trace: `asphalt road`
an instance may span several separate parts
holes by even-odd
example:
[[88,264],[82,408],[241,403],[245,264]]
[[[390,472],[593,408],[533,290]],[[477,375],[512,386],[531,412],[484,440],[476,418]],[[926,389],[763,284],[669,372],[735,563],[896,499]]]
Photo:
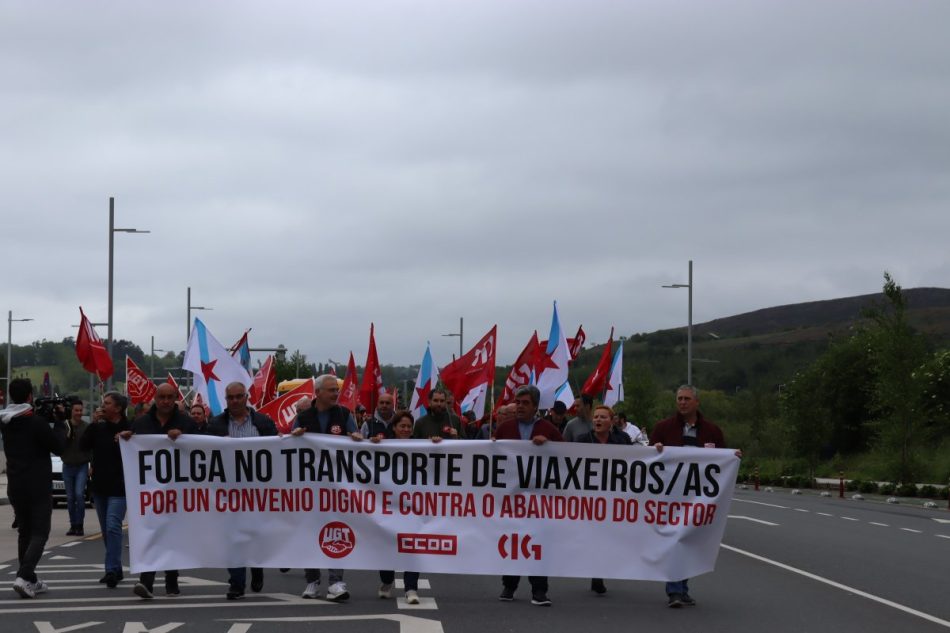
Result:
[[[950,604],[946,599],[950,569],[950,512],[914,507],[741,490],[736,493],[716,572],[691,580],[691,592],[699,603],[695,608],[667,609],[661,583],[608,580],[608,594],[599,597],[589,591],[588,579],[551,579],[552,608],[531,607],[526,578],[513,603],[499,603],[500,578],[483,576],[424,575],[419,607],[376,598],[377,573],[369,571],[346,572],[352,599],[343,605],[298,597],[305,584],[301,570],[266,570],[264,591],[235,602],[225,601],[226,571],[204,569],[183,571],[181,598],[164,598],[159,574],[156,600],[145,603],[130,593],[134,580],[129,577],[114,591],[96,583],[102,572],[102,545],[97,535],[79,539],[65,536],[65,509],[54,510],[54,533],[39,573],[50,585],[52,591],[33,600],[21,600],[10,588],[15,568],[15,540],[9,526],[12,519],[9,505],[0,508],[0,633],[73,631],[270,633],[320,630],[330,632],[418,631],[422,632],[551,631],[629,632],[640,627],[657,627],[665,632],[767,631],[774,632],[829,631],[843,632],[946,631],[950,628]],[[93,532],[94,516],[88,514],[87,532]]]

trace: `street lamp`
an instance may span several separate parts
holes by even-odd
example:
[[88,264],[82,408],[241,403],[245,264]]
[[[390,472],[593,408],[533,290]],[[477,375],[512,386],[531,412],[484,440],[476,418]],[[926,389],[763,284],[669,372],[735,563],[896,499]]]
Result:
[[460,322],[459,331],[452,333],[442,334],[443,337],[459,337],[459,358],[461,358],[463,354],[463,319],[464,318],[460,317]]
[[33,321],[33,318],[26,318],[14,319],[12,316],[12,310],[8,312],[8,332],[7,355],[6,382],[6,388],[5,403],[9,405],[9,387],[12,376],[12,322],[24,322]]
[[151,336],[151,342],[150,365],[150,372],[149,374],[151,379],[154,380],[155,376],[154,371],[154,362],[155,352],[167,352],[167,350],[159,349],[155,348],[154,336]]
[[[127,233],[151,233],[147,230],[140,230],[133,228],[115,228],[114,223],[114,197],[109,197],[109,252],[108,275],[108,351],[110,359],[112,358],[113,346],[113,293],[114,271],[114,234],[118,232]],[[107,390],[110,390],[112,386],[112,375],[107,380]]]
[[687,284],[674,284],[661,286],[665,288],[688,288],[688,320],[687,343],[687,384],[692,385],[692,306],[693,284],[693,262],[689,259],[689,280]]
[[191,316],[192,311],[209,311],[214,309],[210,307],[198,306],[193,306],[191,303],[191,288],[187,287],[187,319],[186,342],[186,350],[192,327]]

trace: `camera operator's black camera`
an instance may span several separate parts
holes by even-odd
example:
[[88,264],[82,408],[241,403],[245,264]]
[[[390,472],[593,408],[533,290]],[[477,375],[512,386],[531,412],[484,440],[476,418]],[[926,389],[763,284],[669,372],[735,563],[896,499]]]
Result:
[[63,397],[43,397],[35,398],[33,402],[34,413],[38,416],[46,419],[51,422],[58,421],[66,421],[69,417],[71,409],[74,404],[82,404],[81,399],[75,396],[67,396]]

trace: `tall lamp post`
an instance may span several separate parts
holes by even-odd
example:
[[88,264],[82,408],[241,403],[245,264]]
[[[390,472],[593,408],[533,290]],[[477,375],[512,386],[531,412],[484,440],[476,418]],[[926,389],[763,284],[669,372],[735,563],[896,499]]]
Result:
[[693,360],[692,355],[692,324],[693,270],[693,261],[689,260],[688,284],[673,284],[661,286],[665,288],[688,288],[688,319],[687,342],[687,384],[692,385],[692,364]]
[[33,321],[33,318],[27,318],[13,319],[12,310],[8,312],[8,331],[7,354],[6,383],[5,403],[9,405],[9,387],[12,376],[12,322],[24,322]]
[[464,333],[463,324],[463,317],[460,317],[460,322],[459,331],[457,332],[442,334],[443,337],[459,337],[459,359],[463,354],[463,331]]
[[[110,359],[112,358],[113,346],[113,299],[114,277],[114,234],[119,232],[124,233],[151,233],[147,230],[140,230],[133,228],[115,228],[114,223],[114,197],[109,197],[109,250],[108,273],[108,351]],[[110,376],[107,382],[107,390],[112,388],[112,377]]]
[[188,340],[190,336],[192,326],[191,317],[191,313],[194,311],[209,311],[214,309],[210,307],[198,306],[191,305],[191,288],[187,287],[187,319],[186,342],[186,350],[187,348]]
[[155,348],[155,337],[151,335],[151,342],[150,365],[150,377],[153,381],[155,377],[154,370],[154,362],[155,352],[165,352],[168,350],[159,349]]

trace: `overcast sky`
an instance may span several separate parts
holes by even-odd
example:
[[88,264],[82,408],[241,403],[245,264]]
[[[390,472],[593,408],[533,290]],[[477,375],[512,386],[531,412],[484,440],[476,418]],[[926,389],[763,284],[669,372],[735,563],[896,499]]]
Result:
[[151,235],[115,235],[115,337],[174,351],[185,349],[187,286],[210,331],[228,345],[252,326],[251,346],[300,348],[311,361],[365,359],[369,323],[375,322],[381,362],[415,365],[429,340],[440,366],[457,350],[458,318],[464,315],[466,348],[497,322],[500,364],[511,363],[535,328],[546,339],[555,298],[566,331],[583,324],[591,342],[603,342],[612,324],[624,335],[686,325],[687,292],[659,286],[687,282],[687,261],[693,259],[695,323],[770,306],[880,291],[885,268],[905,287],[950,286],[950,2],[764,2],[522,1],[342,2],[4,2],[0,6],[0,229],[4,275],[0,309],[37,320],[13,325],[14,343],[74,336],[80,304],[95,322],[107,320],[108,197],[116,197],[116,226],[151,230]]

